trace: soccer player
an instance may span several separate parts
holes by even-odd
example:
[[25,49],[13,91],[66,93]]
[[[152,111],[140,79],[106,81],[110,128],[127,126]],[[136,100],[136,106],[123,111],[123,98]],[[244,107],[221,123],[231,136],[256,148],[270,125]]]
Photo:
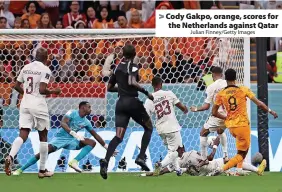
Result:
[[[19,119],[20,130],[19,137],[16,138],[13,143],[9,155],[5,160],[5,172],[9,177],[11,174],[11,168],[14,158],[18,152],[22,145],[27,139],[30,132],[33,127],[38,131],[39,135],[40,144],[39,151],[41,157],[39,170],[38,177],[41,178],[48,177],[50,173],[45,170],[45,164],[47,160],[48,156],[48,149],[47,136],[50,125],[49,119],[48,108],[45,96],[52,94],[60,94],[61,90],[59,88],[51,90],[47,88],[51,75],[50,69],[45,65],[47,61],[48,57],[47,50],[43,48],[39,48],[36,53],[35,61],[29,64],[24,66],[19,75],[16,82],[15,89],[21,94],[23,94],[23,98],[21,102],[20,108]],[[24,84],[22,89],[21,84]]]
[[[52,153],[60,149],[74,150],[78,150],[82,149],[80,153],[71,161],[69,162],[69,166],[77,172],[81,173],[83,171],[78,167],[78,162],[83,159],[86,155],[90,153],[97,143],[91,139],[86,138],[76,133],[84,128],[107,150],[107,145],[104,141],[93,129],[90,121],[85,117],[91,113],[91,107],[89,103],[85,101],[81,101],[79,105],[79,110],[71,110],[67,112],[64,116],[61,121],[61,128],[57,133],[48,146],[48,154]],[[29,167],[36,163],[40,158],[40,154],[36,154],[35,156],[28,160],[26,164],[19,169],[14,172],[13,175],[19,175],[25,170]],[[48,176],[52,177],[53,173]]]
[[[108,163],[116,148],[122,141],[127,127],[130,119],[131,118],[136,122],[141,125],[144,129],[144,134],[142,138],[140,152],[135,162],[138,165],[145,171],[150,171],[145,161],[145,153],[150,141],[153,128],[151,120],[144,107],[142,102],[138,98],[138,91],[143,93],[148,96],[149,99],[153,100],[153,96],[149,93],[137,83],[139,80],[139,75],[138,65],[134,64],[133,60],[136,54],[135,47],[134,49],[133,45],[128,44],[123,47],[123,54],[124,60],[116,68],[109,81],[107,88],[109,92],[118,92],[119,98],[116,104],[115,115],[116,136],[113,138],[109,144],[105,159],[100,159],[100,174],[103,179],[107,179],[107,171]],[[116,83],[118,86],[114,87]]]
[[[212,110],[212,115],[225,121],[225,123],[233,137],[235,137],[236,141],[237,154],[231,159],[223,166],[214,173],[214,176],[233,167],[237,165],[237,168],[242,169],[242,163],[246,156],[248,152],[250,145],[250,134],[251,136],[250,123],[248,118],[247,109],[247,102],[246,98],[248,98],[254,102],[258,107],[268,112],[276,118],[279,116],[273,111],[255,97],[255,95],[249,88],[245,87],[240,87],[236,86],[236,71],[233,69],[227,69],[225,72],[225,78],[227,82],[227,87],[219,92],[216,97]],[[224,107],[227,113],[227,115],[222,114],[218,111],[221,105]]]
[[[226,127],[225,128],[224,120],[217,118],[212,115],[207,119],[207,120],[202,129],[200,133],[200,146],[202,158],[205,159],[207,158],[207,146],[208,148],[207,137],[210,132],[217,132],[220,138],[220,142],[222,146],[223,154],[223,158],[227,158],[228,157],[227,148],[227,137],[224,131]],[[227,86],[226,80],[221,79],[223,75],[222,72],[222,68],[218,67],[213,67],[212,70],[212,75],[214,82],[206,88],[206,98],[203,105],[201,107],[197,107],[193,106],[189,108],[192,112],[196,112],[208,110],[213,103],[218,92]],[[219,109],[219,113],[224,114],[225,114],[225,110],[221,107]]]
[[[194,150],[193,150],[186,152],[185,151],[184,147],[178,148],[179,155],[178,162],[183,172],[185,172],[188,174],[195,176],[209,176],[216,170],[220,167],[224,165],[224,163],[228,162],[228,160],[223,158],[214,159],[214,156],[216,152],[218,146],[220,142],[218,141],[220,140],[217,136],[217,138],[214,142],[213,149],[211,153],[206,160],[202,160],[201,155],[200,153]],[[243,164],[243,168],[244,170],[253,172],[259,174],[257,175],[262,175],[265,169],[266,165],[266,160],[263,160],[258,168],[250,164],[244,162]],[[161,175],[175,171],[176,171],[175,166],[171,164],[161,170],[159,175]],[[159,176],[154,173],[144,173],[146,174],[141,174],[141,176]],[[232,173],[225,173],[228,175],[232,175],[239,176],[239,175]]]
[[180,109],[185,114],[189,113],[187,107],[180,102],[180,101],[172,91],[166,91],[162,90],[162,79],[156,75],[152,80],[152,85],[154,89],[154,93],[152,93],[153,97],[154,97],[154,101],[147,99],[144,106],[148,114],[151,116],[155,113],[156,121],[156,128],[158,133],[167,147],[168,149],[168,153],[162,161],[155,164],[155,174],[159,174],[160,170],[170,164],[174,164],[176,168],[178,174],[182,174],[177,160],[178,156],[177,148],[182,147],[182,140],[180,130],[181,132],[181,127],[175,115],[174,105]]

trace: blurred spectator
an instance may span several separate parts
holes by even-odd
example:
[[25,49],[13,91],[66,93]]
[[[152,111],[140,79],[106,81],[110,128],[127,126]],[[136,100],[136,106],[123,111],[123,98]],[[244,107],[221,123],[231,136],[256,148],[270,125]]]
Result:
[[6,29],[7,27],[7,19],[4,17],[0,17],[0,29]]
[[21,19],[22,18],[19,17],[15,18],[14,25],[14,29],[20,29],[21,27]]
[[15,18],[12,12],[9,11],[5,9],[4,4],[5,2],[4,1],[0,1],[0,17],[5,17],[7,20],[7,28],[13,28],[14,26],[14,22]]
[[184,8],[187,9],[201,9],[199,1],[194,0],[190,1],[185,1],[187,0],[183,1]]
[[117,21],[115,22],[114,23],[114,28],[128,28],[128,24],[127,20],[125,16],[119,16]]
[[62,21],[60,20],[59,19],[56,23],[55,28],[58,29],[62,29],[63,27]]
[[150,83],[152,81],[154,74],[153,76],[153,72],[148,63],[148,58],[144,56],[145,57],[141,57],[139,61],[141,67],[139,71],[140,78],[140,82],[143,83]]
[[99,59],[95,59],[93,64],[91,64],[89,68],[88,75],[89,76],[91,81],[94,82],[98,83],[102,81],[102,77],[103,59],[101,58],[97,58]]
[[53,0],[51,1],[47,0],[43,1],[45,0],[39,0],[37,1],[39,5],[43,10],[44,8],[44,12],[48,13],[51,21],[52,25],[55,26],[57,21],[59,17],[59,0]]
[[22,19],[21,22],[21,28],[24,29],[30,29],[30,23],[28,19]]
[[82,29],[86,28],[86,23],[81,20],[79,20],[74,24],[74,28],[77,29]]
[[172,5],[168,2],[163,2],[159,4],[156,8],[156,9],[149,19],[145,22],[144,28],[155,28],[156,16],[156,10],[158,9],[165,10],[170,9],[174,9]]
[[143,1],[142,4],[142,21],[147,21],[149,18],[153,13],[155,9],[155,0],[149,0],[147,1]]
[[113,27],[113,20],[109,17],[109,13],[107,7],[102,7],[100,12],[97,16],[97,19],[94,21],[93,28],[100,29],[114,28]]
[[224,8],[221,2],[219,1],[200,1],[201,10],[202,9],[224,9]]
[[87,24],[88,28],[93,28],[93,24],[96,18],[96,13],[93,7],[89,7],[87,10]]
[[28,19],[30,24],[30,26],[32,29],[37,28],[37,24],[39,21],[41,16],[38,14],[36,14],[37,2],[32,1],[30,2],[26,5],[27,14],[26,12],[21,18],[24,19]]
[[79,20],[81,20],[85,22],[86,24],[87,20],[85,14],[81,13],[79,13],[80,6],[78,1],[72,1],[70,5],[70,9],[71,11],[63,16],[63,27],[66,28],[69,26],[71,26],[73,22],[75,22]]
[[10,1],[9,4],[10,2],[9,7],[9,11],[13,13],[15,17],[21,17],[25,12],[26,14],[26,8],[25,10],[26,4],[29,2],[25,0],[20,0],[22,1]]
[[52,29],[54,28],[52,24],[48,13],[43,13],[41,16],[41,17],[38,23],[38,29]]
[[129,21],[128,27],[131,28],[144,28],[144,24],[142,20],[141,21],[141,16],[138,10],[134,9],[132,9],[131,12],[131,17]]

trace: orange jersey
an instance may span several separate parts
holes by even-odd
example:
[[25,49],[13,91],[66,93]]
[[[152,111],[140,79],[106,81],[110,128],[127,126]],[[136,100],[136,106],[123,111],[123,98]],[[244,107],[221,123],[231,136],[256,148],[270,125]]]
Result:
[[225,121],[226,127],[230,128],[237,127],[248,126],[249,124],[249,120],[247,112],[247,98],[251,99],[256,96],[255,95],[250,89],[246,87],[228,86],[227,87],[219,92],[216,97],[215,104],[216,105],[223,106],[227,113],[227,117]]

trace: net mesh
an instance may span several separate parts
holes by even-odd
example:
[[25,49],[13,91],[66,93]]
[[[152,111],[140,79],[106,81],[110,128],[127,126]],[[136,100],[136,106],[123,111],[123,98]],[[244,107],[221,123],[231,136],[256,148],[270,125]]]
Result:
[[[80,101],[89,101],[92,107],[92,113],[89,117],[93,125],[99,126],[96,130],[108,143],[114,136],[115,132],[114,126],[115,118],[114,113],[117,94],[106,92],[106,84],[113,70],[122,59],[121,51],[125,44],[130,43],[134,45],[137,53],[135,61],[140,67],[140,75],[143,86],[152,91],[150,83],[154,75],[159,75],[165,83],[164,89],[173,91],[186,106],[200,106],[204,101],[206,84],[210,83],[202,78],[209,74],[211,66],[220,66],[224,69],[233,68],[238,71],[238,83],[243,85],[244,77],[243,66],[244,48],[244,38],[159,38],[149,35],[132,34],[130,35],[100,35],[95,36],[91,35],[0,35],[0,95],[2,128],[0,130],[0,169],[3,165],[4,159],[10,149],[12,143],[18,134],[19,105],[21,97],[13,88],[16,78],[23,66],[33,61],[37,48],[42,47],[47,48],[49,56],[47,64],[51,70],[53,75],[49,87],[62,87],[62,94],[56,97],[52,96],[47,98],[52,128],[49,133],[48,140],[50,141],[60,127],[60,121],[63,115],[70,109],[77,109]],[[126,171],[134,171],[138,168],[134,161],[139,151],[143,129],[131,120],[123,142],[118,148],[119,154],[110,160],[109,171],[123,171],[117,167],[119,162],[124,156],[127,163]],[[183,115],[180,110],[176,110],[177,117],[182,127],[182,137],[186,150],[199,149],[199,132],[209,115],[210,111],[195,113],[191,112],[187,115]],[[49,156],[47,167],[50,170],[71,172],[74,171],[67,166],[67,162],[73,159],[80,151],[59,150]],[[37,132],[33,131],[15,159],[14,169],[27,162],[30,157],[39,151],[39,142]],[[154,163],[166,156],[167,150],[155,130],[147,153],[147,162],[151,168]],[[98,144],[91,153],[79,163],[84,170],[99,171],[98,159],[105,157],[105,149]],[[236,152],[234,140],[227,132],[229,142],[228,146],[229,156],[233,156]],[[38,170],[38,165],[33,165],[27,171],[33,172]],[[80,134],[90,137],[89,133],[81,131]],[[221,147],[217,155],[221,156]],[[144,101],[144,95],[139,96]]]

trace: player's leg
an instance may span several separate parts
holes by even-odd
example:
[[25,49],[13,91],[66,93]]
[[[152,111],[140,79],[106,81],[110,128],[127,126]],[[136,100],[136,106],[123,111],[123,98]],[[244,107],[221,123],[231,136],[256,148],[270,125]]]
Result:
[[45,168],[48,157],[48,144],[47,140],[48,130],[46,129],[40,131],[39,132],[38,130],[40,143],[39,149],[40,159],[39,170],[38,177],[40,178],[44,178],[46,174],[47,177],[47,173],[46,168]]
[[223,171],[225,171],[237,165],[238,163],[243,162],[248,152],[250,144],[250,129],[247,125],[246,127],[241,127],[233,128],[229,129],[231,134],[236,137],[236,142],[237,154],[226,163],[223,167]]
[[209,134],[210,133],[209,128],[207,124],[208,123],[206,123],[200,132],[200,146],[202,159],[207,159],[208,153],[208,141],[207,143],[208,138],[207,137]]
[[99,162],[100,162],[100,175],[101,175],[103,179],[107,179],[107,173],[108,163],[113,155],[115,150],[117,147],[122,141],[128,125],[130,118],[130,117],[124,110],[124,104],[129,101],[122,101],[125,99],[120,98],[117,102],[115,112],[115,118],[116,132],[116,136],[110,141],[106,154],[105,159],[101,159]]
[[95,141],[91,139],[85,138],[85,140],[81,141],[74,147],[68,150],[76,150],[81,149],[80,153],[72,160],[70,161],[68,165],[72,168],[77,172],[81,173],[82,171],[79,167],[78,165],[81,160],[92,151],[92,149],[96,146],[96,142]]
[[223,158],[228,158],[227,143],[228,145],[227,141],[227,137],[225,131],[224,133],[225,129],[226,128],[220,127],[217,128],[217,133],[220,139],[220,143],[222,146],[223,154]]
[[32,115],[30,114],[28,109],[20,109],[20,116],[19,120],[20,130],[19,136],[15,139],[12,145],[9,155],[6,157],[5,162],[5,171],[6,175],[10,176],[12,172],[12,170],[11,168],[14,158],[20,149],[22,145],[27,139],[30,132],[34,125],[34,120]]
[[[13,174],[13,175],[17,176],[24,172],[25,170],[36,163],[37,163],[37,162],[40,158],[40,153],[37,154],[29,159],[25,165],[24,165],[20,168],[16,170]],[[56,151],[58,149],[51,144],[49,144],[48,147],[48,154],[50,154]]]
[[144,107],[143,103],[139,100],[135,98],[132,99],[134,99],[133,102],[135,107],[131,110],[130,109],[130,114],[132,118],[135,122],[139,124],[144,128],[144,133],[141,142],[141,147],[140,152],[136,160],[135,159],[135,163],[141,166],[142,170],[149,171],[151,171],[150,170],[146,164],[145,159],[145,154],[147,149],[150,142],[153,129],[153,127],[151,119],[147,113],[145,108]]

